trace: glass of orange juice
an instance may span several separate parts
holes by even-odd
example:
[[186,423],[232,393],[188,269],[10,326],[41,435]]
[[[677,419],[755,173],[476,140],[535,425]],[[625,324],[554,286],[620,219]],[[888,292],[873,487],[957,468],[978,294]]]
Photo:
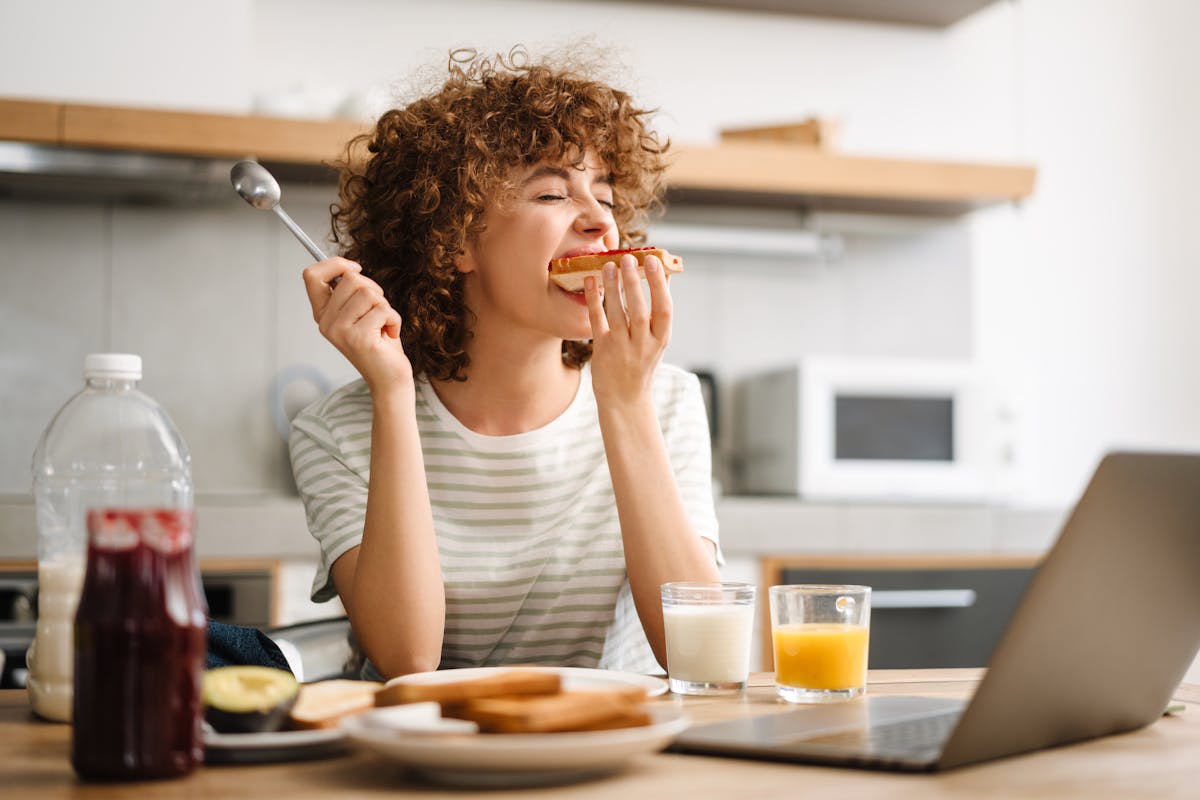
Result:
[[819,703],[846,700],[865,694],[869,639],[871,587],[855,585],[780,585],[769,588],[769,597],[777,692],[786,701],[798,703]]

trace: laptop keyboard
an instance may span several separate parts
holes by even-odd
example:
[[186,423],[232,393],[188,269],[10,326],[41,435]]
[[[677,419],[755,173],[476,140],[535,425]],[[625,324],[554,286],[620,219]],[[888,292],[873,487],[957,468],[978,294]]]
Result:
[[885,753],[921,754],[938,751],[959,719],[960,712],[933,715],[874,726],[869,728],[808,737],[801,740],[804,744],[814,744],[872,752]]

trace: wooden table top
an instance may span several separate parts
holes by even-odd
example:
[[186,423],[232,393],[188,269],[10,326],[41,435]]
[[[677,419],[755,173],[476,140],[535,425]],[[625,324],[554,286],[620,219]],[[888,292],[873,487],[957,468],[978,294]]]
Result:
[[[546,796],[598,800],[685,797],[691,800],[808,796],[826,798],[886,797],[890,800],[949,797],[1068,798],[1200,797],[1200,686],[1184,684],[1174,695],[1186,708],[1138,731],[933,774],[903,774],[663,753],[636,757],[626,768],[608,777],[545,789],[485,790],[487,798]],[[16,799],[149,797],[160,798],[369,798],[402,791],[406,797],[454,798],[482,794],[480,790],[448,789],[426,784],[384,758],[362,751],[326,760],[260,765],[200,767],[187,778],[143,784],[83,784],[76,779],[69,762],[70,726],[41,722],[32,716],[24,690],[0,690],[0,794]],[[788,709],[775,698],[771,673],[755,674],[745,695],[713,698],[665,696],[655,702],[677,704],[696,724]],[[953,697],[969,696],[981,673],[977,670],[882,670],[869,673],[871,694],[914,694]]]

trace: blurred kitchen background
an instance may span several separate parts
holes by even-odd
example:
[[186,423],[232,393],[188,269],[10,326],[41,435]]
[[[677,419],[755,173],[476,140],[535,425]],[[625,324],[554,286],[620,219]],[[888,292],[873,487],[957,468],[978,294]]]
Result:
[[[827,149],[850,156],[1036,167],[1032,194],[1017,202],[993,198],[952,208],[889,201],[842,203],[752,192],[682,192],[670,198],[659,244],[685,256],[688,273],[671,283],[677,318],[667,360],[713,376],[714,463],[727,576],[763,583],[847,575],[902,589],[970,588],[979,602],[896,611],[919,630],[970,630],[976,611],[999,625],[1103,453],[1115,447],[1200,450],[1200,248],[1190,226],[1200,214],[1200,110],[1194,89],[1200,74],[1200,6],[1189,0],[969,0],[601,2],[486,0],[434,3],[397,0],[211,0],[207,2],[0,0],[0,98],[234,115],[363,121],[441,72],[449,49],[559,51],[566,43],[603,53],[610,79],[659,112],[654,122],[678,146],[717,147],[722,130],[824,119],[837,122]],[[146,390],[168,409],[192,450],[199,519],[198,543],[215,616],[264,627],[339,613],[306,601],[316,554],[292,483],[282,434],[291,413],[355,374],[314,329],[299,275],[309,257],[273,216],[249,209],[227,186],[228,159],[202,162],[197,181],[65,178],[34,166],[4,167],[0,190],[0,563],[10,577],[0,607],[12,627],[28,622],[28,573],[37,557],[28,465],[38,437],[57,408],[80,387],[84,354],[116,350],[143,355]],[[952,502],[889,496],[849,502],[745,493],[738,482],[748,456],[737,443],[739,387],[747,377],[813,356],[961,360],[986,375],[1001,401],[1003,478],[987,496]],[[326,236],[334,185],[310,168],[281,174],[286,210],[318,240]],[[771,253],[753,252],[767,229],[789,241]],[[986,642],[948,657],[972,664],[986,659]],[[707,231],[710,240],[669,237],[681,228]]]

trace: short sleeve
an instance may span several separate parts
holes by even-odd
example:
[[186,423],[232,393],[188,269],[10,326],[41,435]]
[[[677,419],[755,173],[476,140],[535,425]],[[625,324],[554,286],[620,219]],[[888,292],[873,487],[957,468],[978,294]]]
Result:
[[[304,505],[308,529],[320,546],[321,553],[311,591],[313,602],[323,602],[338,596],[330,572],[333,563],[343,554],[361,543],[365,519],[369,476],[363,464],[355,464],[356,459],[369,465],[369,416],[367,421],[366,454],[362,453],[362,436],[335,429],[327,416],[328,400],[303,411],[293,420],[289,449],[296,485]],[[358,426],[348,425],[351,432]]]

